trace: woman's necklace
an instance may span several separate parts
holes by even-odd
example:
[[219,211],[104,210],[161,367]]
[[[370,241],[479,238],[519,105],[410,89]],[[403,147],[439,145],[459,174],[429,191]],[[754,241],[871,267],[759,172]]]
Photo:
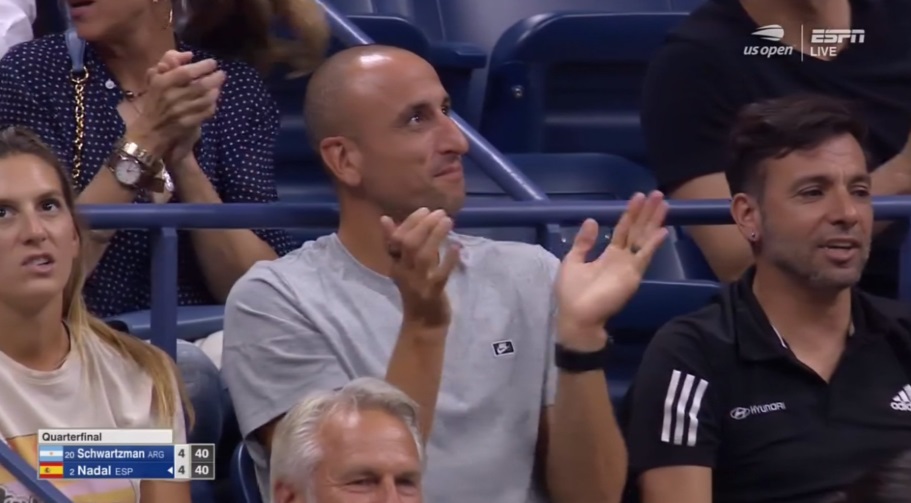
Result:
[[138,115],[142,115],[142,109],[138,106],[137,102],[145,93],[145,91],[134,92],[129,90],[123,90],[124,97],[126,102],[131,106]]
[[145,93],[145,91],[134,92],[134,91],[127,90],[123,90],[123,93],[127,101],[134,101],[142,97]]

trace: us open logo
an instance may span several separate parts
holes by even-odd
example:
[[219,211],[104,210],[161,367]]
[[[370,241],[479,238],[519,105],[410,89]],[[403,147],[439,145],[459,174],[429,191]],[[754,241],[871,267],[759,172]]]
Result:
[[[808,47],[804,46],[804,40],[805,27],[800,25],[800,57],[802,62],[807,48],[810,56],[817,58],[829,59],[837,56],[840,47],[865,43],[866,33],[864,29],[837,29],[817,28],[809,30],[810,38]],[[768,58],[793,55],[795,51],[794,47],[780,43],[785,35],[783,27],[777,24],[762,26],[751,33],[751,36],[774,43],[770,44],[744,45],[743,54],[747,56],[756,56]]]
[[[785,45],[745,45],[743,54],[749,56],[759,56],[769,58],[779,56],[785,56],[793,54],[795,48]],[[781,25],[769,25],[760,27],[752,33],[752,36],[772,42],[780,42],[784,36],[784,31]]]

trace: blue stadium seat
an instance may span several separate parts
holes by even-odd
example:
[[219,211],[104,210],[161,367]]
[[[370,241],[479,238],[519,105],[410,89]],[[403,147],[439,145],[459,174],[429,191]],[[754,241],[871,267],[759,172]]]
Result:
[[231,464],[231,480],[234,487],[235,499],[235,503],[262,503],[261,496],[255,473],[255,469],[254,464],[247,451],[245,444],[242,441],[236,448],[232,457]]
[[[650,174],[640,167],[624,159],[609,155],[580,153],[576,154],[518,154],[507,156],[528,178],[554,200],[578,199],[625,199],[635,192],[648,190],[656,185]],[[469,201],[490,200],[510,200],[509,196],[473,163],[467,158],[465,162],[466,188]],[[501,228],[460,228],[461,232],[488,237],[494,239],[527,242],[542,242],[536,229],[528,227],[516,228]],[[563,240],[570,243],[578,227],[568,227],[563,230]],[[550,250],[561,256],[565,250]]]
[[494,2],[487,0],[416,0],[414,15],[419,26],[432,37],[436,35],[452,40],[459,40],[472,43],[484,49],[491,49],[507,28],[522,19],[549,12],[666,12],[672,10],[671,0],[501,0]]
[[[452,0],[412,1],[410,16],[431,39],[473,44],[490,54],[499,37],[512,25],[522,19],[542,13],[556,11],[592,11],[609,12],[666,11],[671,8],[670,0],[500,0],[493,2],[486,0]],[[475,72],[471,87],[468,111],[459,113],[475,126],[479,124],[482,108],[486,71]],[[398,4],[408,0],[398,0]]]
[[[220,305],[207,305],[203,306],[183,306],[178,309],[177,338],[192,342],[222,329],[223,324],[224,306]],[[145,310],[118,315],[109,318],[105,321],[122,324],[129,333],[143,339],[151,339],[151,311]]]
[[674,244],[677,255],[680,259],[685,275],[688,279],[714,281],[718,280],[698,246],[692,238],[683,230],[678,228],[677,237]]
[[[637,332],[653,332],[672,319],[697,310],[705,305],[719,293],[719,283],[709,281],[668,281],[646,280],[621,313],[609,322],[608,327],[610,331]],[[618,336],[616,342],[640,342]]]
[[[624,158],[608,154],[592,153],[570,154],[513,154],[508,156],[534,184],[540,187],[552,200],[626,200],[636,192],[646,192],[656,189],[656,184],[650,173],[643,167]],[[677,254],[675,246],[677,233],[672,230],[668,240],[658,251],[647,274],[647,279],[674,280],[690,279],[687,271]],[[468,160],[466,164],[466,181],[469,200],[498,199],[508,199],[505,193]],[[464,232],[499,239],[529,242],[538,242],[538,237],[535,228],[491,228],[487,229],[460,229]],[[578,229],[577,225],[563,228],[563,238],[568,247]],[[609,241],[610,229],[604,229],[604,234],[593,253],[600,253]],[[550,250],[561,257],[564,250]]]
[[719,284],[707,281],[647,281],[642,283],[638,291],[619,315],[609,321],[607,329],[614,342],[604,369],[608,380],[611,398],[616,407],[621,403],[638,368],[644,351],[653,334],[667,322],[677,317],[699,309],[709,303],[719,292]]
[[663,42],[669,29],[681,21],[687,14],[666,12],[640,13],[560,13],[554,12],[530,17],[516,23],[499,39],[492,53],[480,132],[499,149],[506,152],[607,152],[623,156],[636,162],[645,163],[645,150],[639,123],[640,96],[642,83],[650,58]]

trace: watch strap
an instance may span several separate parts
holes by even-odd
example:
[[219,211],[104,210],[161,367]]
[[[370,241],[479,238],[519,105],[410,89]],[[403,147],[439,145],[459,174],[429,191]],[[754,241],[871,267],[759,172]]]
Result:
[[122,153],[135,159],[143,165],[145,172],[146,170],[156,172],[160,169],[159,165],[159,160],[154,157],[149,151],[143,148],[138,144],[134,142],[126,140],[121,140],[117,145],[117,149]]
[[606,344],[602,349],[592,352],[582,352],[569,349],[558,343],[555,346],[555,363],[556,367],[564,371],[572,373],[580,373],[603,369],[608,355],[608,345]]

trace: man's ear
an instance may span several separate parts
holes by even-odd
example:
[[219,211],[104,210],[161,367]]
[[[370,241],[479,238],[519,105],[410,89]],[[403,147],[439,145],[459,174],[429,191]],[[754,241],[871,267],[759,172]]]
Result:
[[732,198],[730,210],[735,223],[743,237],[751,243],[759,240],[761,236],[760,232],[762,228],[761,215],[759,208],[758,202],[753,196],[743,193],[738,193]]
[[297,495],[295,490],[289,485],[280,480],[274,483],[272,503],[312,503],[306,501],[303,495]]
[[362,180],[361,165],[362,156],[356,144],[345,137],[335,136],[323,139],[319,146],[320,155],[328,171],[335,180],[347,186],[359,186]]

